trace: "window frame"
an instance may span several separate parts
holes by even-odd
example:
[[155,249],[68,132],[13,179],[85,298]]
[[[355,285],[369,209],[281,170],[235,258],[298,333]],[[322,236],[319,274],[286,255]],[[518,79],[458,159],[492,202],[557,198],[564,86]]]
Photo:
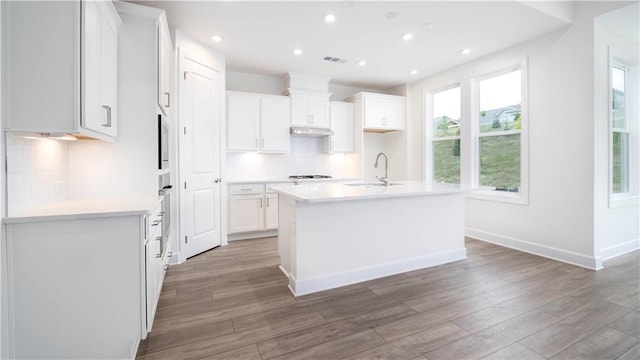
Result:
[[[430,146],[425,146],[426,154],[426,159],[429,159],[430,166],[425,167],[425,178],[428,182],[437,183],[435,180],[434,144],[436,142],[459,140],[461,149],[463,145],[462,140],[463,123],[462,104],[462,91],[463,87],[459,81],[426,93],[427,106],[426,109],[426,119],[425,123],[426,133],[427,142]],[[434,95],[446,91],[457,88],[460,88],[460,135],[454,136],[436,137],[434,133],[433,126]],[[460,182],[462,182],[462,168],[463,164],[460,160],[459,173]]]
[[[528,138],[529,134],[528,127],[529,119],[528,102],[528,62],[526,57],[520,62],[493,72],[471,78],[471,117],[469,125],[471,131],[472,157],[472,184],[479,189],[469,194],[470,198],[524,205],[528,205],[529,201],[529,153]],[[521,126],[520,130],[512,130],[480,133],[480,82],[487,79],[520,70],[521,84]],[[501,191],[480,186],[480,139],[485,137],[510,135],[511,134],[520,134],[520,183],[519,192]]]
[[[608,71],[608,103],[607,108],[608,124],[608,184],[609,206],[611,208],[637,204],[638,197],[635,182],[635,166],[632,156],[632,152],[634,139],[633,132],[634,124],[632,124],[631,111],[631,99],[630,95],[631,67],[623,60],[610,56]],[[627,163],[626,174],[627,191],[623,192],[615,193],[613,179],[614,133],[625,134],[627,139],[626,154]],[[613,69],[616,68],[624,71],[625,123],[625,128],[618,128],[614,127],[613,102]]]

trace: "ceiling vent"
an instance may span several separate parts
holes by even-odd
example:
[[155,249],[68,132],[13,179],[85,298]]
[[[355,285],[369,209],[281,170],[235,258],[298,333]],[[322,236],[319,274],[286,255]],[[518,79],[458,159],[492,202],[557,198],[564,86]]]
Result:
[[348,60],[339,58],[336,57],[326,56],[322,59],[329,62],[340,63],[344,63]]

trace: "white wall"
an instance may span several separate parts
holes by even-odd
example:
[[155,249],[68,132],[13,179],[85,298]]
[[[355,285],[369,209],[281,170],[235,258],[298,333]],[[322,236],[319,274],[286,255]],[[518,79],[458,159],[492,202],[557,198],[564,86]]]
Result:
[[252,180],[285,179],[290,175],[301,174],[313,174],[330,175],[336,178],[347,179],[360,178],[359,165],[359,157],[354,154],[323,154],[324,138],[291,136],[291,148],[288,154],[231,153],[227,154],[227,180]]
[[7,179],[7,197],[8,215],[13,216],[30,209],[65,200],[69,198],[68,185],[68,142],[44,139],[40,140],[26,139],[18,136],[13,133],[6,133]]
[[[640,100],[640,92],[638,80],[638,70],[640,49],[637,41],[626,38],[612,31],[610,26],[629,14],[635,14],[634,27],[629,29],[636,38],[639,31],[638,22],[639,4],[635,4],[598,17],[595,23],[595,49],[594,56],[595,96],[594,106],[595,146],[595,254],[605,259],[619,255],[638,248],[640,244],[639,235],[638,187],[639,147],[639,123],[638,107]],[[631,93],[635,95],[635,104],[632,100],[629,119],[632,128],[631,149],[631,189],[635,194],[635,198],[626,200],[622,204],[610,203],[609,194],[609,154],[610,150],[609,133],[609,80],[610,56],[625,60],[627,64],[635,67],[632,71],[634,78],[630,80]],[[629,38],[635,37],[631,33]]]
[[[615,3],[575,3],[573,25],[556,33],[531,41],[441,73],[435,76],[410,84],[409,129],[421,129],[422,143],[411,137],[409,177],[416,178],[418,169],[424,174],[424,157],[423,153],[424,131],[424,93],[458,82],[462,85],[462,118],[470,118],[471,100],[467,95],[473,78],[520,63],[524,58],[528,57],[529,85],[529,200],[527,206],[468,198],[466,216],[467,235],[593,268],[599,267],[599,259],[594,254],[594,147],[593,107],[594,83],[593,69],[594,35],[593,25],[594,17],[619,6]],[[461,148],[463,167],[468,170],[471,160],[471,151]],[[462,181],[468,182],[471,175],[465,169]]]

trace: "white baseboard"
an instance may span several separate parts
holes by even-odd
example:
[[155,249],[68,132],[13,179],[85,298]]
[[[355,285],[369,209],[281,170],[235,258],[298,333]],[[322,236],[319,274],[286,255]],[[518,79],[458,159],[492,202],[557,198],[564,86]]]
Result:
[[593,270],[598,270],[602,269],[602,256],[594,257],[570,251],[548,246],[510,237],[505,236],[466,227],[465,230],[465,235],[472,238],[521,251],[559,261]]
[[275,230],[271,230],[256,232],[252,232],[232,234],[228,234],[228,238],[227,236],[228,241],[246,240],[251,239],[277,236],[278,231],[276,228]]
[[414,270],[435,266],[455,261],[466,259],[466,248],[460,248],[401,261],[371,266],[344,272],[331,274],[312,278],[302,279],[296,279],[293,274],[287,274],[285,270],[280,268],[289,278],[289,288],[295,296],[299,296],[339,287],[366,281]]
[[180,254],[181,256],[180,252],[174,251],[172,253],[171,251],[171,256],[169,259],[169,265],[176,265],[181,263],[180,258],[181,260]]
[[636,250],[640,249],[640,239],[634,239],[623,243],[600,250],[600,254],[601,258],[605,261],[625,254]]

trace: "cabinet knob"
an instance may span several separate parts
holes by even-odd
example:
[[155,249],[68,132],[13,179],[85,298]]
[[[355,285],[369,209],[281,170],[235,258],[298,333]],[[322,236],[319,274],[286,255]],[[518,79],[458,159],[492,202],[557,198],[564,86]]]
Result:
[[213,180],[211,180],[211,184],[212,183],[216,184],[221,182],[221,178],[217,178]]
[[164,93],[166,96],[166,102],[165,107],[168,108],[170,107],[170,93],[168,92],[164,92]]

